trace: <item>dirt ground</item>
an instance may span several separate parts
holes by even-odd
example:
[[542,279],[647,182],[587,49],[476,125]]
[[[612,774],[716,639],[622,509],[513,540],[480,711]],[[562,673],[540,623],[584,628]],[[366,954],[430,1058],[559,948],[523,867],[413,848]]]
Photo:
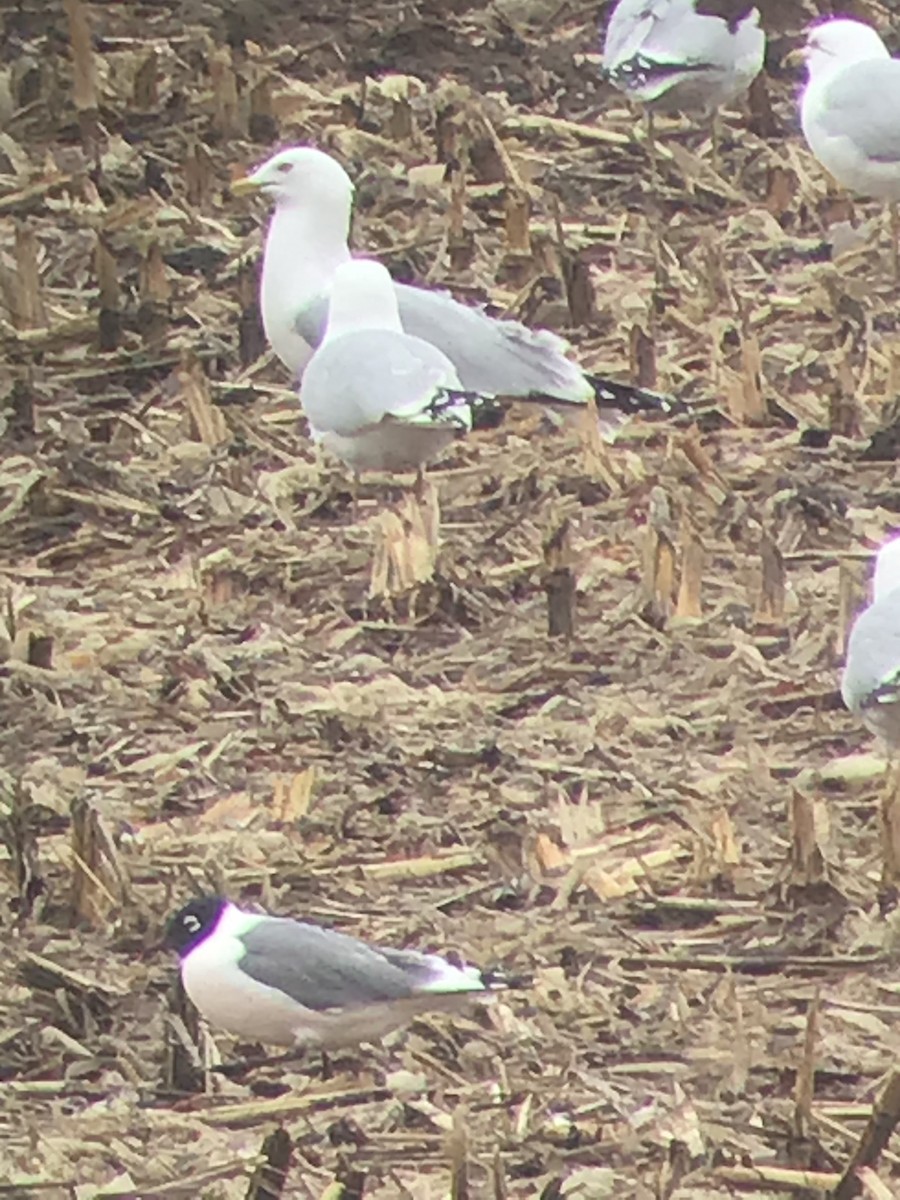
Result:
[[[0,475],[3,963],[0,967],[0,1193],[48,1197],[579,1198],[826,1196],[839,1183],[900,1052],[892,851],[880,832],[878,751],[836,691],[848,619],[865,594],[868,552],[899,522],[893,403],[900,369],[900,322],[882,208],[833,194],[799,136],[796,76],[781,63],[813,8],[771,4],[771,64],[749,108],[729,114],[718,166],[703,124],[661,119],[654,180],[641,119],[598,78],[598,6],[528,0],[500,4],[270,3],[67,4],[4,6],[0,98],[0,332],[6,361]],[[397,481],[366,480],[356,515],[347,474],[312,451],[285,371],[267,355],[253,304],[265,209],[229,196],[228,182],[277,146],[313,141],[338,155],[359,185],[355,240],[396,270],[565,333],[585,367],[672,393],[694,414],[632,421],[608,448],[584,424],[520,402],[501,426],[456,443],[431,472],[441,511],[436,563]],[[165,917],[197,890],[211,890],[387,943],[449,951],[532,976],[532,986],[458,1019],[435,1018],[335,1063],[265,1067],[231,1079],[209,1069],[244,1052],[225,1036],[204,1034],[174,996],[176,963],[158,946]],[[867,1197],[900,1195],[900,1158],[890,1147],[858,1177]],[[573,584],[573,635],[548,637],[548,605]],[[432,168],[442,154],[465,164],[453,182]],[[888,32],[889,5],[856,5]]]

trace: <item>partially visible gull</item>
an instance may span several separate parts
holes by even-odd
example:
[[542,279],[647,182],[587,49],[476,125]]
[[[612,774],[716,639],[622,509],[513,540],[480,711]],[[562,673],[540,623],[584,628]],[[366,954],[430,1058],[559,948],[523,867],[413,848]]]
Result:
[[893,270],[898,274],[898,226],[897,203],[900,199],[900,60],[892,58],[876,30],[864,23],[847,19],[834,19],[810,29],[803,54],[808,68],[808,81],[801,99],[801,125],[811,152],[837,182],[858,195],[889,201],[891,208]]
[[165,943],[179,954],[182,981],[188,997],[213,1026],[249,1040],[284,1046],[338,1048],[379,1039],[425,1012],[461,1010],[474,1000],[490,1000],[495,991],[511,985],[501,977],[470,966],[457,966],[434,954],[374,947],[347,935],[301,921],[243,911],[221,897],[209,896],[192,900],[169,920]]
[[[247,177],[231,185],[235,194],[258,191],[275,203],[264,250],[261,286],[261,309],[266,335],[275,353],[298,380],[325,331],[330,291],[336,269],[351,258],[348,241],[354,185],[337,160],[315,148],[299,147],[277,153]],[[533,330],[516,321],[492,319],[480,309],[460,303],[444,292],[394,283],[403,331],[434,345],[451,360],[464,389],[476,393],[584,404],[594,396],[599,406],[628,414],[643,411],[682,411],[684,406],[651,392],[603,378],[587,376],[568,356],[568,345],[551,331]]]
[[881,547],[876,558],[872,602],[856,619],[848,640],[841,690],[844,703],[875,734],[882,738],[892,753],[900,750],[900,536],[895,536]]
[[453,363],[433,344],[402,331],[395,287],[387,269],[379,263],[360,259],[344,262],[333,274],[326,332],[303,372],[299,396],[313,438],[355,470],[417,471],[455,438],[472,428],[473,410],[480,398],[465,394]]
[[607,28],[603,53],[603,65],[610,81],[628,96],[654,108],[676,111],[699,111],[710,114],[748,88],[762,68],[765,50],[765,37],[756,5],[741,0],[619,0]]

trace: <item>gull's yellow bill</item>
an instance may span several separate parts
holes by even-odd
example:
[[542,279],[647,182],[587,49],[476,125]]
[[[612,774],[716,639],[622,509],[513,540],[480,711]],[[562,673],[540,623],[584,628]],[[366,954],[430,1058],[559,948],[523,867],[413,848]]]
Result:
[[243,196],[256,193],[260,190],[260,185],[253,175],[240,177],[232,181],[230,185],[230,191],[233,196]]

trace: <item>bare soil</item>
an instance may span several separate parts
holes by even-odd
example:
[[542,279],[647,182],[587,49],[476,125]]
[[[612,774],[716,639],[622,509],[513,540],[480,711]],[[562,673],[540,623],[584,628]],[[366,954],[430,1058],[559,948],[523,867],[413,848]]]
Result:
[[[813,6],[769,5],[773,47],[764,89],[727,118],[718,166],[703,123],[659,120],[655,178],[640,117],[600,81],[596,58],[604,5],[420,3],[77,4],[4,6],[0,77],[0,331],[6,363],[0,472],[3,961],[0,965],[0,1192],[13,1196],[476,1198],[822,1196],[838,1185],[900,1051],[900,999],[893,941],[896,855],[878,825],[882,775],[856,756],[877,750],[837,694],[846,625],[865,594],[866,560],[900,512],[894,435],[900,320],[882,207],[836,195],[802,145],[795,100],[801,78],[782,62]],[[439,551],[397,481],[368,479],[355,514],[347,475],[312,450],[285,371],[268,357],[253,304],[265,211],[230,196],[228,182],[279,145],[313,141],[337,155],[359,183],[355,241],[397,271],[565,333],[586,368],[672,392],[694,415],[633,420],[607,448],[584,423],[520,402],[500,427],[458,442],[430,474],[441,506]],[[158,947],[165,917],[195,891],[209,889],[390,944],[434,948],[531,976],[533,985],[459,1019],[436,1018],[322,1069],[316,1059],[225,1077],[209,1069],[247,1051],[199,1029],[173,992],[177,964]],[[859,1180],[869,1197],[899,1194],[900,1159],[890,1146]],[[573,583],[574,634],[548,637],[548,618]],[[892,6],[871,2],[855,8],[889,31]],[[414,170],[452,158],[464,173]]]

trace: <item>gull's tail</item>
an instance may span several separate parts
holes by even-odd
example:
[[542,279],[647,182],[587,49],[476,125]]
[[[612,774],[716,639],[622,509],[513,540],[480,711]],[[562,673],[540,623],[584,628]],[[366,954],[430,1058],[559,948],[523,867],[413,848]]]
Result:
[[462,963],[456,964],[435,956],[428,956],[430,961],[436,969],[432,978],[425,984],[420,986],[420,990],[440,993],[457,991],[492,992],[527,989],[533,986],[533,978],[526,974],[512,974],[500,968],[492,968],[482,969]]
[[527,974],[512,974],[500,968],[481,969],[480,976],[481,982],[485,990],[494,991],[527,989],[533,986],[533,977]]
[[[584,402],[563,400],[558,397],[532,394],[527,397],[503,398],[466,390],[439,389],[421,415],[431,422],[457,424],[462,435],[470,430],[485,430],[497,428],[503,421],[505,413],[511,402],[539,403],[549,408],[584,409]],[[690,412],[690,406],[674,397],[598,376],[585,376],[593,391],[602,423],[620,424],[634,415],[682,416]]]
[[438,955],[391,949],[384,949],[379,952],[390,962],[404,971],[416,993],[432,993],[441,995],[459,993],[479,993],[526,988],[533,986],[532,978],[525,974],[512,974],[499,968],[482,969],[466,963],[453,953],[446,958]]
[[611,410],[627,416],[655,414],[668,417],[685,415],[690,412],[690,407],[684,402],[668,394],[659,393],[628,384],[618,382],[602,376],[591,375],[587,376],[594,392],[594,397],[601,414],[606,410]]
[[614,64],[601,70],[601,77],[626,94],[636,95],[646,102],[660,97],[682,79],[689,78],[691,74],[709,70],[708,65],[701,60],[694,63],[683,60],[669,61],[653,58],[637,52],[631,58]]

